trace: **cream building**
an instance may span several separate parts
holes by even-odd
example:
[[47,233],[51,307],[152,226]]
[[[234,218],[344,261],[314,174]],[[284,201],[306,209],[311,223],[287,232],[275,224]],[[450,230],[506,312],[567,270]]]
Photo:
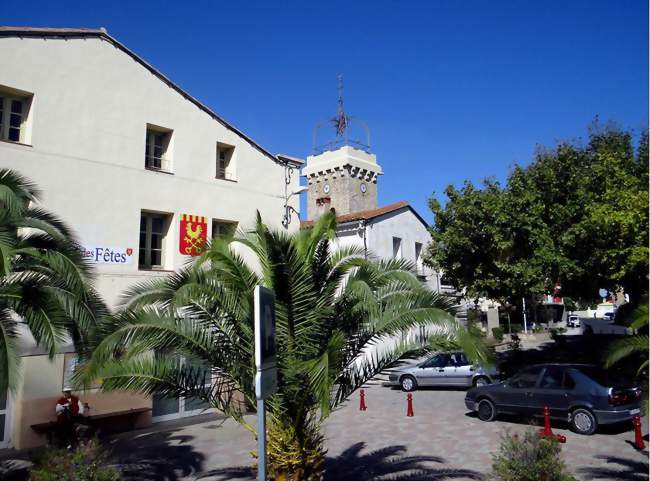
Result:
[[[235,128],[103,30],[20,28],[2,27],[0,33],[0,168],[12,168],[36,183],[43,190],[42,206],[60,217],[75,230],[89,258],[97,265],[97,287],[111,307],[115,307],[122,292],[133,284],[178,269],[188,261],[184,237],[221,235],[233,229],[250,226],[258,209],[266,223],[280,228],[285,208],[285,177],[290,168],[300,167],[297,160],[271,154],[245,134]],[[0,447],[32,447],[45,441],[29,426],[53,419],[54,406],[75,358],[70,346],[50,361],[27,337],[22,340],[22,381],[16,393],[4,401],[0,395]],[[80,396],[91,405],[93,415],[141,407],[153,408],[138,420],[139,424],[196,414],[204,408],[197,401],[180,399],[151,399],[131,394],[87,392]],[[289,179],[289,192],[298,188],[298,176]],[[297,197],[289,205],[298,210]]]

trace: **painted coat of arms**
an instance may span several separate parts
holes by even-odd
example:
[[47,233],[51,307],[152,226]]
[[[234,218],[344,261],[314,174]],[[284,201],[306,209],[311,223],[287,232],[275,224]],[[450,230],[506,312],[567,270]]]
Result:
[[207,238],[207,221],[205,217],[185,214],[182,214],[180,224],[180,235],[179,250],[181,254],[185,255],[196,256],[201,253],[205,245]]

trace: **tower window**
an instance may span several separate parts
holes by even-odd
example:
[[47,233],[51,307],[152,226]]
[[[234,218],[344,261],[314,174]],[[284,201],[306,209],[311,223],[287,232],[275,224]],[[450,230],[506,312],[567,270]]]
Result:
[[216,167],[216,178],[226,180],[235,180],[233,155],[235,150],[234,146],[226,145],[228,144],[217,143],[217,147],[216,152],[217,152]]

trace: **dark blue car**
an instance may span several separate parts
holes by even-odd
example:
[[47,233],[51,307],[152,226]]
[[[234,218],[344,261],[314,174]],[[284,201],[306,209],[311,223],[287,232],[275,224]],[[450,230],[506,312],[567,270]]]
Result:
[[508,380],[495,384],[473,388],[468,391],[465,400],[467,408],[478,413],[480,420],[493,421],[501,413],[529,416],[543,416],[543,406],[549,406],[551,418],[566,420],[574,431],[580,434],[589,435],[593,434],[599,425],[629,421],[634,415],[640,415],[640,405],[641,391],[639,387],[612,378],[605,372],[592,365],[570,364],[541,364],[524,369]]

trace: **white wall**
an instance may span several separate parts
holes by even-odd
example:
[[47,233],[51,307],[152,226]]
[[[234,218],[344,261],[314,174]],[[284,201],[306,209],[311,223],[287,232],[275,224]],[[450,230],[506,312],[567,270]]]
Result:
[[[218,122],[112,44],[98,38],[54,39],[0,37],[0,85],[33,93],[29,146],[0,141],[0,168],[15,169],[38,185],[43,192],[42,204],[74,228],[83,244],[134,249],[132,265],[98,265],[100,291],[112,305],[127,286],[148,277],[161,274],[137,270],[140,213],[142,209],[173,214],[165,248],[166,269],[178,269],[189,259],[178,252],[180,214],[207,216],[209,229],[212,218],[236,221],[242,226],[251,226],[257,208],[267,223],[279,228],[283,212],[283,168],[244,139]],[[173,175],[145,170],[144,165],[146,123],[173,129]],[[217,141],[235,146],[237,182],[215,179]],[[298,175],[294,175],[292,190],[298,187]],[[293,198],[294,206],[298,210],[297,198]],[[298,228],[297,220],[290,228]]]
[[[416,263],[415,248],[415,242],[422,244],[422,254],[424,254],[428,245],[431,241],[431,236],[426,227],[408,207],[403,208],[368,221],[366,230],[368,249],[378,257],[389,259],[393,257],[393,237],[401,238],[401,257],[412,262]],[[426,266],[422,266],[422,272],[426,277],[427,286],[434,291],[438,291],[438,274]]]

